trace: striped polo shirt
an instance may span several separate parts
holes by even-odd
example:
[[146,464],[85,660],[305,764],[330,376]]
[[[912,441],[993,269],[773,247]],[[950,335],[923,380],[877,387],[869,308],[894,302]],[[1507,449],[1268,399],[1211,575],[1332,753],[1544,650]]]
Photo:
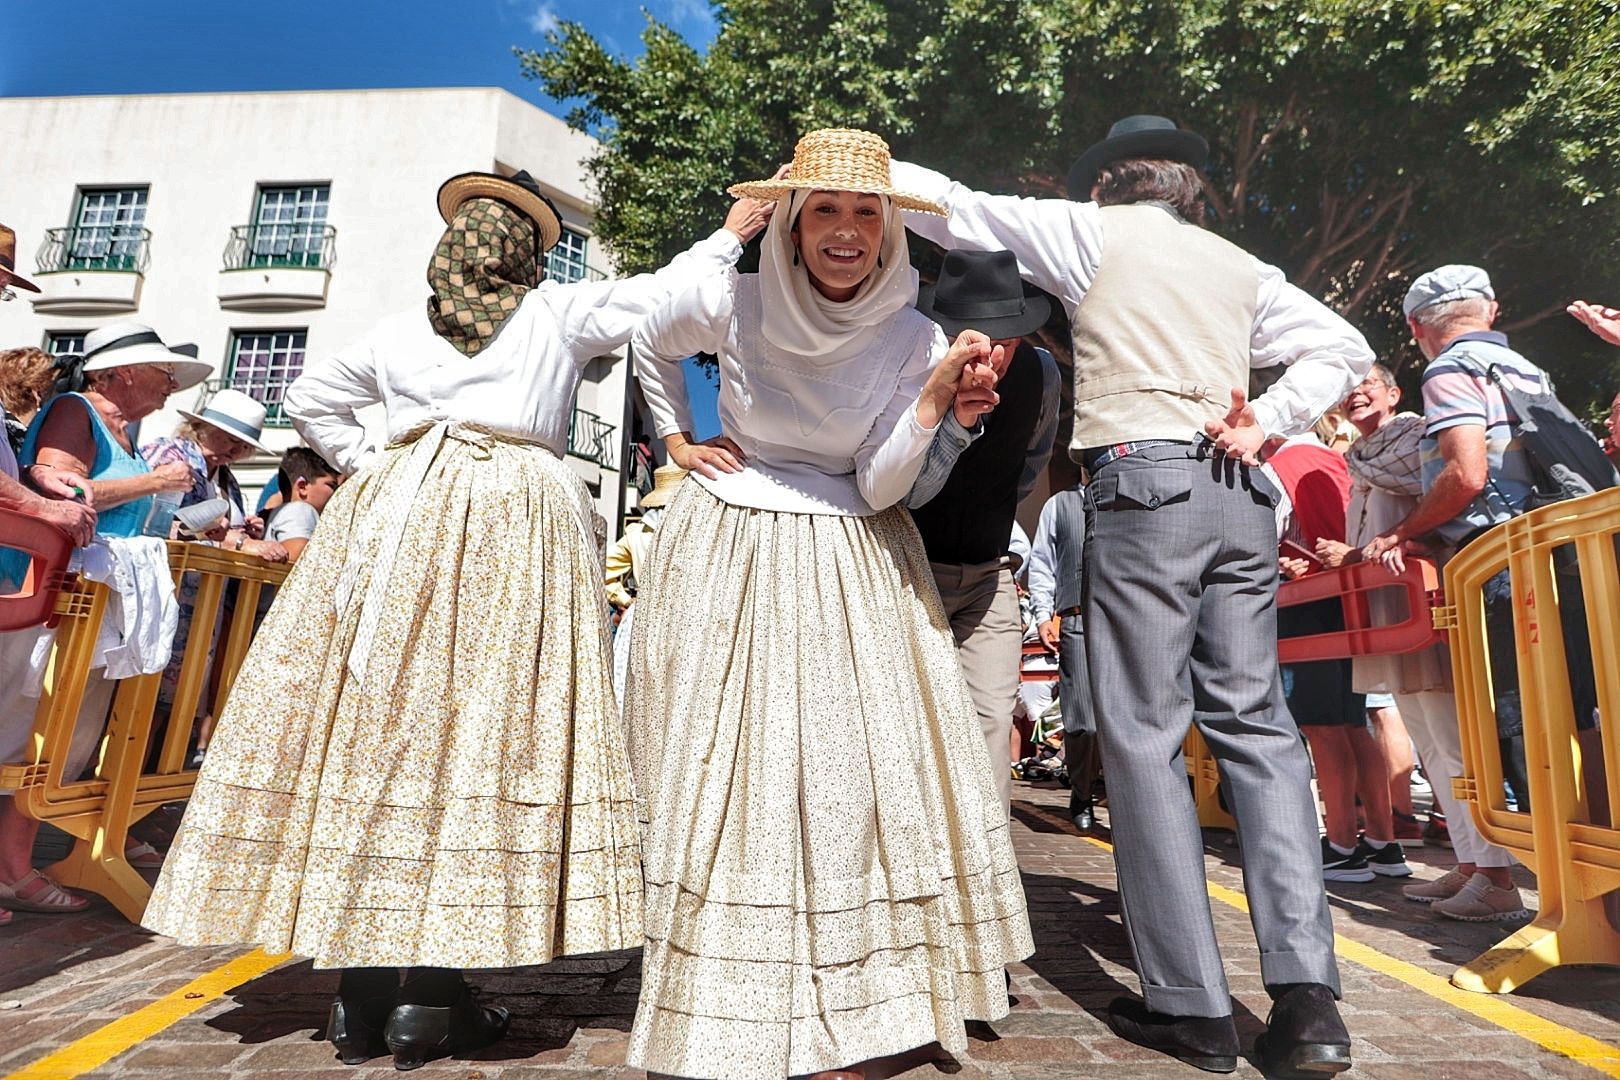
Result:
[[1524,511],[1533,488],[1530,462],[1510,423],[1510,414],[1498,388],[1485,372],[1495,364],[1512,386],[1531,392],[1547,392],[1549,379],[1541,369],[1511,349],[1506,336],[1493,330],[1462,334],[1426,367],[1422,380],[1425,432],[1420,444],[1424,493],[1429,492],[1445,464],[1439,450],[1438,433],[1453,427],[1472,426],[1485,428],[1489,475],[1484,491],[1458,516],[1437,530],[1444,539],[1456,543],[1478,530],[1505,521]]

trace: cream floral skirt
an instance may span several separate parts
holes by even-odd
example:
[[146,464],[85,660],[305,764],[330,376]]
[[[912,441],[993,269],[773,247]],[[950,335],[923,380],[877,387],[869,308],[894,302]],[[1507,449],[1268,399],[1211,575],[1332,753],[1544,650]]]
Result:
[[684,1077],[765,1080],[844,1066],[934,1042],[964,1050],[966,1019],[996,1020],[1009,1011],[1003,966],[1033,952],[1021,882],[986,749],[919,537],[907,512],[896,508],[867,518],[777,513],[727,506],[694,481],[684,484],[663,518],[638,595],[626,709],[645,823],[646,939],[642,990],[629,1048],[630,1065]]
[[[380,966],[501,967],[544,963],[559,955],[633,947],[641,941],[641,889],[633,795],[609,674],[599,549],[581,525],[590,497],[565,465],[539,447],[476,436],[447,439],[427,456],[401,446],[338,491],[254,642],[215,735],[193,797],[144,919],[145,926],[189,944],[251,943],[312,957],[317,967]],[[364,603],[339,614],[336,599],[352,586],[353,595],[380,601],[363,682],[348,663]],[[389,521],[403,522],[391,576],[372,591],[370,570]]]

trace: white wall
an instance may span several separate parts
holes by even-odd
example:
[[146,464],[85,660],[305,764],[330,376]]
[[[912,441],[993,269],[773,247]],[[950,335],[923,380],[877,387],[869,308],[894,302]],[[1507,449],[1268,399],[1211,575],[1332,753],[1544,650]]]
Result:
[[[81,187],[144,185],[149,188],[145,227],[151,231],[150,259],[138,311],[123,316],[75,316],[35,312],[26,295],[0,307],[0,345],[41,344],[47,331],[87,330],[116,317],[146,322],[171,342],[196,341],[204,359],[221,369],[234,331],[307,326],[310,358],[341,348],[382,316],[426,301],[425,267],[443,227],[433,198],[442,180],[461,171],[526,168],[549,190],[569,226],[590,233],[592,205],[581,161],[596,144],[538,108],[495,88],[0,98],[0,141],[8,156],[0,175],[0,219],[18,233],[18,268],[49,293],[52,276],[34,277],[35,255],[49,228],[69,225]],[[330,182],[329,224],[336,228],[336,256],[324,308],[272,313],[221,310],[217,281],[230,227],[251,223],[259,184]],[[580,405],[617,426],[621,420],[624,363],[610,377],[582,389]],[[172,409],[193,406],[198,392],[187,391],[142,425],[143,438],[169,431],[177,418]],[[599,505],[611,522],[618,503],[617,472],[604,474]],[[297,440],[291,429],[275,429],[265,440],[279,449]],[[587,253],[592,266],[607,271],[610,263],[593,241]]]

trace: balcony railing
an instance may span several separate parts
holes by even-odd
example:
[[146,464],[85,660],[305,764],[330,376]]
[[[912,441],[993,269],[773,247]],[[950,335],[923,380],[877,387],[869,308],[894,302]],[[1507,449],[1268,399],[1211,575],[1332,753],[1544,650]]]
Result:
[[67,227],[49,229],[36,257],[38,272],[42,274],[69,271],[109,271],[144,274],[148,266],[151,231],[144,228],[114,225]]
[[236,270],[262,268],[329,269],[336,263],[335,228],[329,225],[259,224],[232,226],[223,257],[223,270]]
[[290,419],[286,416],[282,402],[286,389],[297,377],[297,373],[249,371],[209,379],[204,384],[205,400],[220,389],[232,388],[243,392],[266,406],[265,427],[287,428],[292,426]]
[[615,425],[607,423],[594,413],[576,408],[571,416],[567,447],[568,454],[593,462],[602,468],[615,469],[614,458],[614,439]]

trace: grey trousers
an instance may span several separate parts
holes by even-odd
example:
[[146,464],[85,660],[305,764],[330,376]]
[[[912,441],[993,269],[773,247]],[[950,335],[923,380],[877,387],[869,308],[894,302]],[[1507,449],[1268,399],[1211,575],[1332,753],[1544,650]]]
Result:
[[1059,696],[1064,728],[1064,758],[1072,788],[1079,793],[1082,801],[1089,803],[1093,786],[1098,776],[1099,759],[1096,734],[1097,730],[1091,694],[1091,684],[1087,662],[1083,619],[1078,616],[1064,616],[1061,621],[1059,645]]
[[1019,685],[1022,635],[1016,588],[1010,569],[1003,560],[981,564],[930,563],[957,647],[959,660],[979,717],[997,788],[1005,809],[1010,813],[1011,777],[1010,743],[1013,712]]
[[1340,992],[1331,919],[1325,896],[1306,751],[1282,698],[1276,651],[1276,538],[1270,485],[1257,472],[1186,446],[1160,446],[1105,465],[1088,487],[1089,536],[1084,552],[1085,626],[1124,920],[1149,1009],[1174,1015],[1223,1016],[1233,1011],[1206,893],[1203,845],[1180,746],[1191,725],[1196,723],[1218,762],[1242,843],[1244,881],[1266,986],[1311,981]]

